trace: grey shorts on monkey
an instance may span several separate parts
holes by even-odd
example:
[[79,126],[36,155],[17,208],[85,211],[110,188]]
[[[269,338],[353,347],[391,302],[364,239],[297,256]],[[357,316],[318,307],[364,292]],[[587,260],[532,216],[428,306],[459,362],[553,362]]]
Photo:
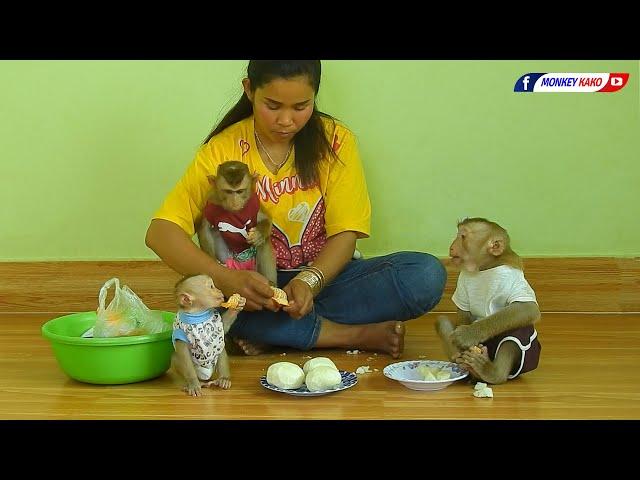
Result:
[[[439,259],[429,254],[417,252],[400,252],[375,258],[352,260],[338,276],[320,292],[314,301],[314,308],[310,313],[298,320],[292,318],[284,311],[241,312],[229,333],[231,337],[244,339],[252,342],[307,350],[314,347],[319,334],[320,316],[342,324],[362,324],[377,323],[392,320],[409,320],[420,316],[434,308],[442,298],[447,276],[446,270]],[[278,271],[278,286],[286,285],[298,272]]]

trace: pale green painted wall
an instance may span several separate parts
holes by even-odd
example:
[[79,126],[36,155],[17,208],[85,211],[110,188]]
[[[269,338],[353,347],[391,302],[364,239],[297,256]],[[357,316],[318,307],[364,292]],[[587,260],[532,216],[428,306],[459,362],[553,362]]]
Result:
[[[445,256],[458,218],[484,215],[503,224],[511,233],[515,249],[524,256],[636,256],[640,254],[640,132],[639,63],[635,61],[325,61],[319,106],[346,122],[358,136],[374,209],[372,238],[358,243],[366,255],[409,249]],[[157,258],[143,243],[150,216],[187,166],[203,138],[239,94],[246,61],[2,61],[0,67],[0,260],[133,259]],[[513,94],[514,81],[526,72],[560,72],[629,72],[629,85],[614,94]]]

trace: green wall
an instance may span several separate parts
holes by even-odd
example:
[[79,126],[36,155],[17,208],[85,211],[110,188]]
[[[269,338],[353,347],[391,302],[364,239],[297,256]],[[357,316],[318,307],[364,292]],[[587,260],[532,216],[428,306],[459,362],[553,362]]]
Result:
[[[640,254],[640,134],[639,61],[324,61],[319,107],[341,119],[358,135],[373,205],[373,237],[358,244],[366,255],[409,249],[445,256],[459,218],[484,215],[508,228],[516,251],[525,256],[636,256]],[[212,126],[238,97],[246,61],[0,61],[0,260],[143,259],[157,258],[143,243],[150,217],[187,166]],[[517,94],[512,91],[516,80],[526,72],[629,72],[629,85],[613,94]]]

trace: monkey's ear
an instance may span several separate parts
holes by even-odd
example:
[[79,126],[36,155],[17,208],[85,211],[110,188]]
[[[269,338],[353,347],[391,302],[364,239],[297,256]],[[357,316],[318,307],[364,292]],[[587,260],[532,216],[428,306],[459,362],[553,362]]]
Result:
[[193,301],[193,297],[188,293],[181,293],[179,296],[180,305],[183,307],[189,307],[192,305]]
[[496,257],[501,256],[505,249],[505,244],[504,239],[498,237],[494,237],[489,240],[488,248],[487,249],[490,254]]
[[210,185],[214,186],[215,184],[216,176],[212,175],[208,175],[207,178]]

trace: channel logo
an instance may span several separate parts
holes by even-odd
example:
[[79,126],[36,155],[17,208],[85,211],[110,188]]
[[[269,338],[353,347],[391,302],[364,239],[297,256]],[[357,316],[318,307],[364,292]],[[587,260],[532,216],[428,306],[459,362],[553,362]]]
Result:
[[629,73],[527,73],[519,78],[516,82],[514,88],[514,92],[537,93],[570,92],[574,92],[591,93],[596,92],[609,93],[621,90],[628,83]]

